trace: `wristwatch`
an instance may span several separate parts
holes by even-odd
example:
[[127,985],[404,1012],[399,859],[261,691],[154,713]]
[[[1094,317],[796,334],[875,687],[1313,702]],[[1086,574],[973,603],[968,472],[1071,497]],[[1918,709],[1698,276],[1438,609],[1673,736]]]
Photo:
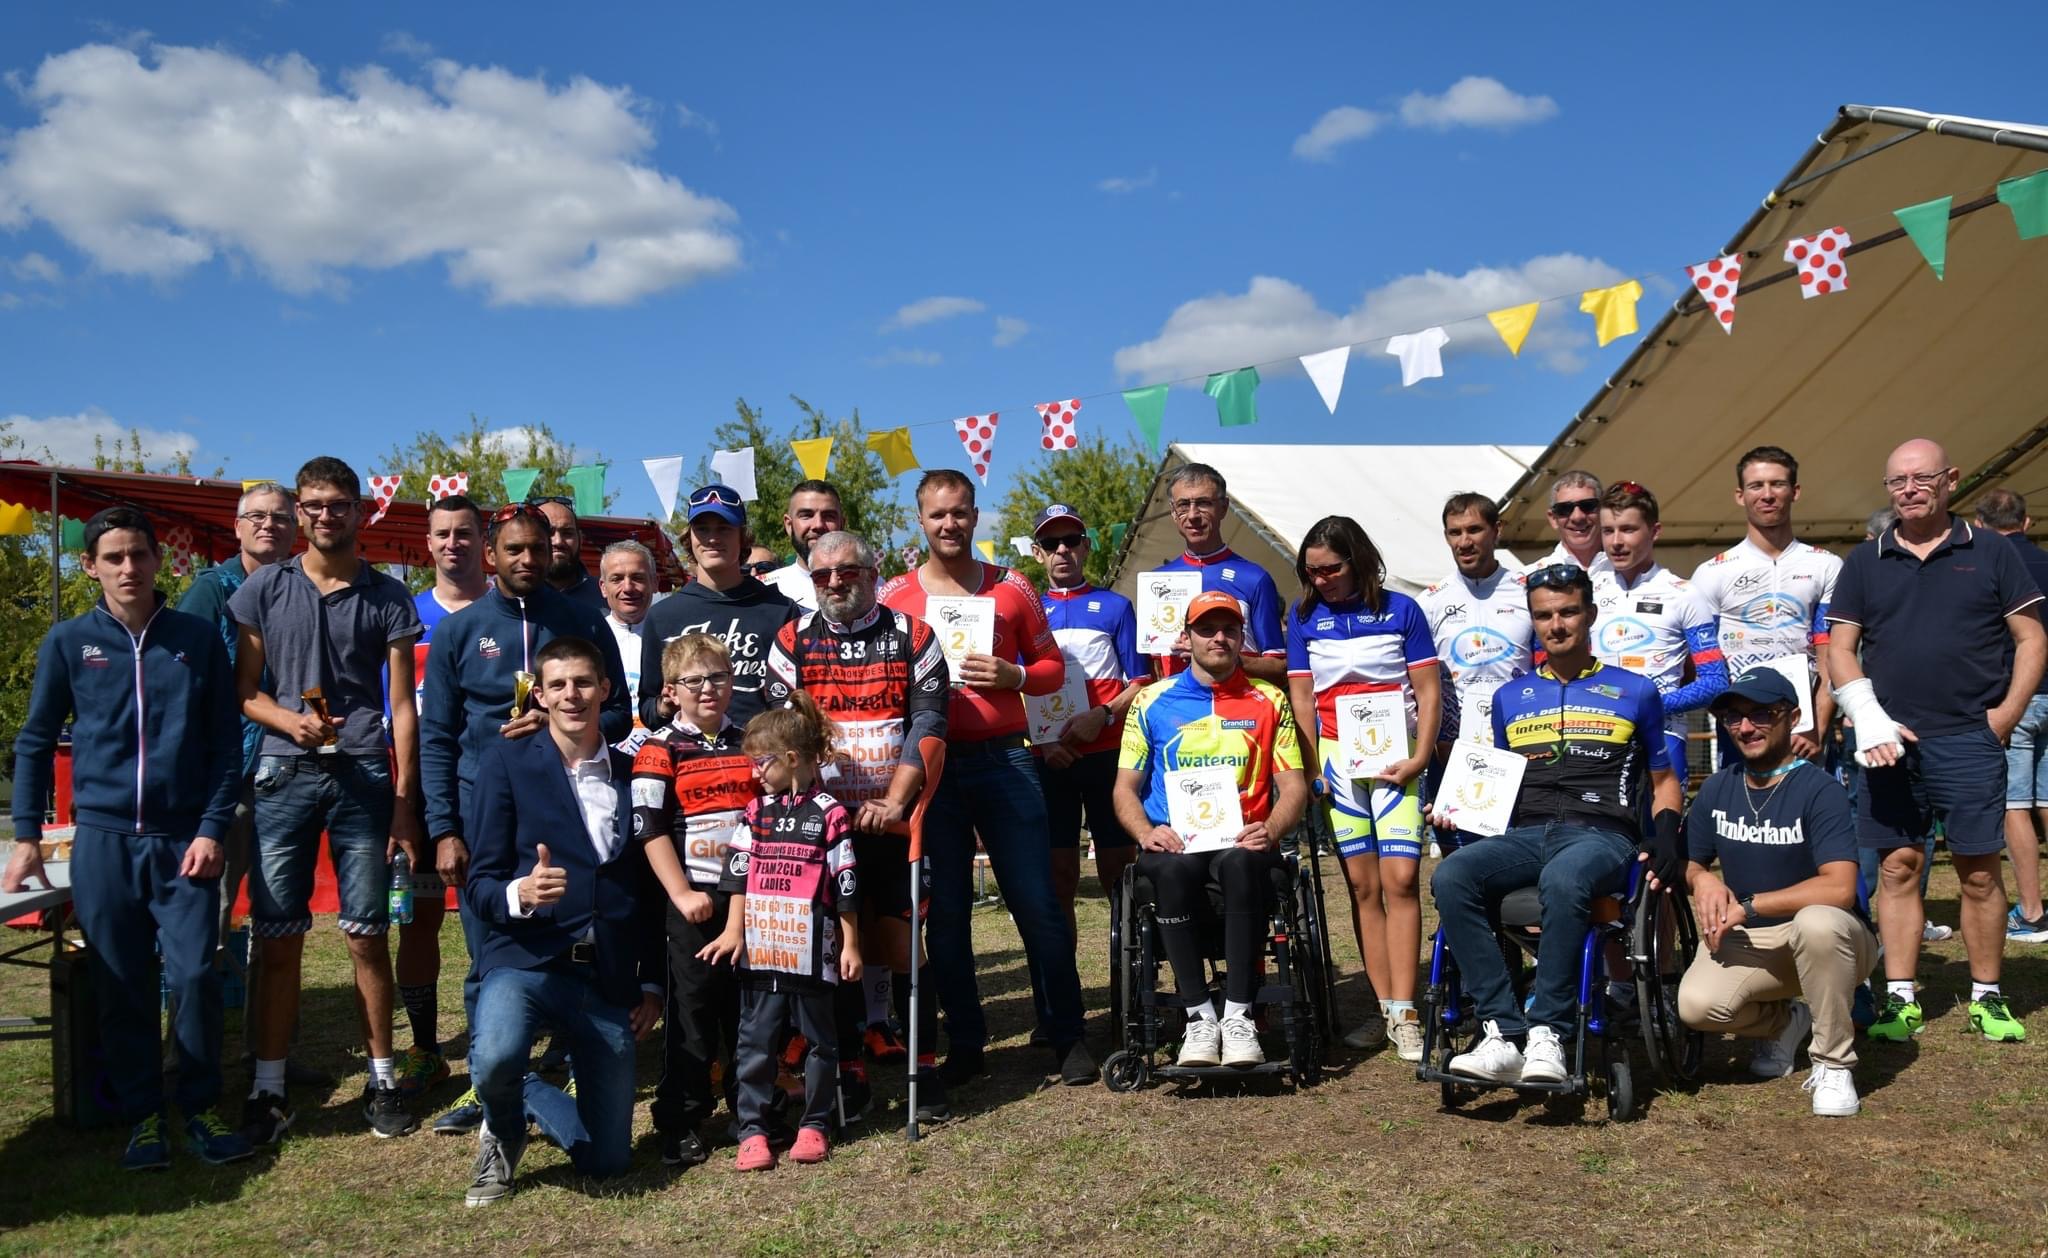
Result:
[[1746,920],[1753,920],[1757,915],[1753,894],[1741,897],[1737,903],[1744,912]]

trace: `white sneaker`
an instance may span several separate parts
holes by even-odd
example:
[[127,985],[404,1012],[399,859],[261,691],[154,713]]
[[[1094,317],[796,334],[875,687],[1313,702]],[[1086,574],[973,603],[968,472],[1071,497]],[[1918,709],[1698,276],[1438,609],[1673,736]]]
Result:
[[1368,1020],[1351,1029],[1342,1036],[1343,1043],[1350,1048],[1361,1050],[1372,1048],[1378,1044],[1382,1037],[1382,1027],[1374,1021]]
[[1790,1008],[1790,1016],[1784,1031],[1774,1039],[1757,1041],[1749,1066],[1752,1074],[1760,1078],[1775,1079],[1789,1075],[1795,1069],[1797,1052],[1806,1045],[1812,1030],[1811,1009],[1802,1001],[1792,1001]]
[[1530,1027],[1525,1052],[1526,1057],[1520,1075],[1521,1083],[1561,1083],[1566,1077],[1565,1055],[1562,1044],[1556,1032],[1548,1026],[1539,1025]]
[[1175,1063],[1182,1067],[1214,1067],[1219,1065],[1223,1031],[1217,1022],[1202,1018],[1193,1018],[1188,1021],[1180,1052]]
[[1524,1065],[1522,1051],[1502,1036],[1497,1021],[1489,1020],[1484,1023],[1482,1040],[1471,1050],[1453,1057],[1446,1066],[1449,1073],[1482,1080],[1511,1083],[1521,1080]]
[[1923,942],[1939,942],[1946,941],[1952,938],[1954,934],[1954,929],[1946,925],[1934,923],[1930,920],[1925,920],[1923,928]]
[[1406,1010],[1389,1025],[1388,1036],[1400,1060],[1407,1062],[1421,1062],[1424,1050],[1424,1033],[1418,1010]]
[[1815,1116],[1843,1117],[1856,1115],[1860,1109],[1860,1101],[1849,1069],[1815,1063],[1803,1085],[1804,1089],[1812,1094],[1812,1111]]
[[1250,1067],[1262,1064],[1266,1061],[1254,1024],[1247,1016],[1225,1017],[1220,1023],[1222,1043],[1221,1064],[1232,1067]]

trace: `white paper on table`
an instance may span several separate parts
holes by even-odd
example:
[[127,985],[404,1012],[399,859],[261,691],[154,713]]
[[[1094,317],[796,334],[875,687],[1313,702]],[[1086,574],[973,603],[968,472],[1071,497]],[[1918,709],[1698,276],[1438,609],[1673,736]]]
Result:
[[1354,779],[1372,778],[1409,756],[1409,741],[1403,692],[1399,690],[1340,695],[1335,701],[1339,750],[1339,768],[1343,776]]
[[1232,766],[1216,765],[1166,772],[1165,782],[1169,811],[1169,825],[1183,841],[1185,852],[1193,853],[1226,849],[1234,845],[1244,826],[1238,791],[1237,772]]
[[925,619],[937,635],[947,662],[953,686],[960,686],[960,664],[968,654],[992,654],[996,614],[994,598],[982,596],[936,596],[927,599]]
[[1081,668],[1071,659],[1067,659],[1063,683],[1060,689],[1048,695],[1024,695],[1031,745],[1036,746],[1051,744],[1059,740],[1069,722],[1088,710],[1087,680]]
[[1524,755],[1510,750],[1461,742],[1453,748],[1433,807],[1440,823],[1466,833],[1488,836],[1499,836],[1509,828],[1521,781],[1528,762]]
[[1199,572],[1159,571],[1141,573],[1138,578],[1135,608],[1139,632],[1138,651],[1146,655],[1167,655],[1173,652],[1181,631],[1184,612],[1188,603],[1202,591],[1202,578]]
[[1796,734],[1808,734],[1814,731],[1811,666],[1805,654],[1783,656],[1763,662],[1760,666],[1780,673],[1790,680],[1799,699],[1799,716],[1792,732]]
[[1469,742],[1487,746],[1493,745],[1492,717],[1495,683],[1482,682],[1477,690],[1463,694],[1460,701],[1460,742]]

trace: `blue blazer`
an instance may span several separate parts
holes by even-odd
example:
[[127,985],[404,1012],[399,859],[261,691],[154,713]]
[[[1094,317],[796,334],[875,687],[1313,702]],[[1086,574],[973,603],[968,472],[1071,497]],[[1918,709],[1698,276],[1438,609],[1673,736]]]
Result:
[[[480,756],[468,835],[472,856],[462,896],[481,925],[476,962],[480,978],[499,968],[539,969],[564,956],[588,932],[594,932],[596,979],[601,996],[621,1007],[638,1004],[644,986],[662,990],[664,959],[660,894],[641,847],[631,834],[631,758],[607,746],[616,798],[615,822],[621,847],[618,857],[600,866],[554,740],[543,730],[520,740],[496,739]],[[539,843],[549,846],[551,863],[568,871],[564,898],[525,919],[513,917],[507,905],[507,886],[534,868]]]

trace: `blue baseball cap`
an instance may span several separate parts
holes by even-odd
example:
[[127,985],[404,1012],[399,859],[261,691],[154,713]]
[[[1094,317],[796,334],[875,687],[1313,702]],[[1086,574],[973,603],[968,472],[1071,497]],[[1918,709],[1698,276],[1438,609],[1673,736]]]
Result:
[[1800,702],[1797,691],[1789,678],[1774,669],[1756,668],[1738,675],[1731,681],[1727,690],[1716,696],[1710,705],[1710,711],[1719,711],[1730,698],[1741,698],[1760,705],[1786,704],[1796,708]]
[[746,513],[738,492],[726,485],[715,483],[694,490],[688,498],[687,520],[692,521],[705,515],[713,515],[736,527],[744,528],[746,524]]
[[1085,526],[1081,517],[1076,510],[1067,504],[1053,503],[1037,514],[1033,524],[1033,537],[1043,532],[1047,525],[1056,521],[1064,520],[1071,521],[1076,528],[1085,531]]

